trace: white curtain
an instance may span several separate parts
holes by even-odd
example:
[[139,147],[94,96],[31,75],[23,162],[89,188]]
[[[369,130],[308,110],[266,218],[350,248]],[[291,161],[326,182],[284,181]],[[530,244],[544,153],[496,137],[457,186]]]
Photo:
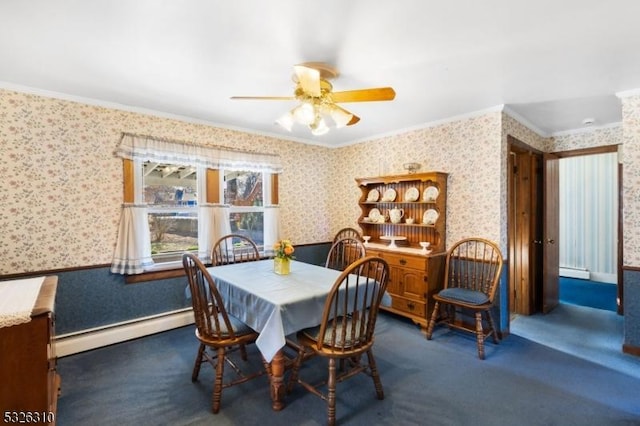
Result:
[[154,264],[151,255],[150,235],[146,205],[140,205],[123,203],[118,236],[111,268],[111,273],[124,274],[138,274]]
[[217,240],[223,236],[231,233],[229,218],[230,209],[228,205],[220,204],[204,204],[199,207],[198,234],[198,257],[205,263],[210,263],[213,246]]
[[280,211],[278,205],[269,205],[265,206],[264,221],[264,250],[266,256],[271,256],[273,253],[273,245],[279,240],[280,232]]
[[258,172],[279,173],[283,172],[279,155],[242,151],[219,147],[189,144],[184,142],[161,139],[147,136],[127,134],[122,135],[120,146],[115,150],[115,155],[122,158],[147,160],[157,162],[167,162],[195,166],[201,166],[211,169],[244,170]]
[[589,272],[591,280],[603,282],[617,283],[617,197],[618,191],[617,168],[617,152],[600,154],[562,158],[559,163],[560,192],[559,196],[560,228],[560,267]]
[[[120,144],[114,154],[122,158],[133,160],[137,163],[144,161],[190,165],[210,169],[220,169],[275,173],[282,173],[282,167],[279,155],[241,151],[219,147],[198,145],[146,136],[123,133]],[[123,206],[119,235],[111,269],[112,273],[129,274],[139,274],[154,264],[151,255],[149,228],[146,206],[129,204]],[[230,233],[229,206],[217,204],[202,204],[199,210],[198,231],[199,257],[206,263],[210,261],[213,244],[222,236]],[[267,209],[265,220],[265,249],[271,249],[279,234],[279,215],[276,207]],[[142,183],[137,173],[134,178],[136,187]],[[206,186],[201,186],[198,191],[201,195],[206,193]]]

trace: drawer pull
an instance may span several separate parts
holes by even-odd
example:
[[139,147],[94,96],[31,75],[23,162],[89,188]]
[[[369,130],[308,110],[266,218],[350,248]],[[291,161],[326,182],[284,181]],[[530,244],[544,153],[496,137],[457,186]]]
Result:
[[404,266],[405,264],[406,266],[407,261],[405,259],[401,259],[400,258],[399,263]]
[[408,303],[407,306],[409,309],[413,311],[415,309],[415,305],[412,303]]

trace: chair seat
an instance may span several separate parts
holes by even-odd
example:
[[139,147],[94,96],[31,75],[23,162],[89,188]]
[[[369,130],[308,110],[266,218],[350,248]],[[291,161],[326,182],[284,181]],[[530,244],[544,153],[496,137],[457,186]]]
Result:
[[[346,323],[347,331],[344,336],[342,335],[343,325],[339,324],[336,328],[337,339],[334,346],[344,349],[348,349],[361,340],[360,329],[362,328],[357,325],[354,335],[354,340],[352,340],[352,334],[350,331],[353,326],[353,319],[348,319]],[[317,342],[320,338],[319,334],[320,332],[320,325],[302,330],[301,334],[310,339]],[[332,341],[331,329],[328,326],[323,339],[323,345],[331,345]],[[337,321],[340,323],[342,318]]]
[[442,298],[452,300],[459,301],[474,305],[481,305],[486,303],[489,301],[489,297],[485,293],[478,291],[461,288],[447,288],[439,292],[438,296]]
[[[228,313],[228,317],[231,324],[232,328],[236,335],[241,335],[255,333],[255,331],[246,324],[236,317]],[[221,331],[224,335],[228,332],[225,327],[223,321],[221,327]],[[219,315],[220,320],[222,321],[222,317]]]
[[[229,321],[234,332],[236,337],[241,337],[247,335],[256,333],[255,331],[239,319],[233,315],[227,314]],[[229,331],[227,328],[223,318],[221,314],[218,314],[218,320],[220,324],[220,335],[216,335],[217,338],[225,338],[229,337]]]

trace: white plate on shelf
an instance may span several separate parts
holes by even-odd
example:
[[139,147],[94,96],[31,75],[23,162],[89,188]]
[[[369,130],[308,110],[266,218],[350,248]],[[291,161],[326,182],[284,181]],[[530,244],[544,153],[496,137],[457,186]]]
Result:
[[437,220],[439,215],[436,209],[429,209],[424,212],[423,217],[422,223],[425,225],[433,225],[435,224]]
[[373,189],[371,190],[370,190],[367,196],[367,202],[377,202],[380,196],[380,194],[378,190],[377,189]]
[[405,201],[412,202],[416,201],[419,197],[419,192],[417,188],[413,187],[407,189],[404,197]]
[[439,191],[437,187],[433,186],[429,186],[424,190],[423,195],[423,201],[430,202],[432,202],[436,200],[439,194]]
[[384,193],[382,199],[383,202],[393,202],[395,199],[397,194],[395,190],[391,188],[388,188]]
[[372,222],[377,222],[380,217],[381,217],[381,212],[376,208],[374,208],[370,210],[368,216]]

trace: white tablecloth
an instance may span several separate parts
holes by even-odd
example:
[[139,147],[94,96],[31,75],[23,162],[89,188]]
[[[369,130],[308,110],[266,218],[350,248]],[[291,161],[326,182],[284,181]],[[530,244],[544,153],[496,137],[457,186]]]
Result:
[[7,327],[29,322],[31,319],[31,314],[42,285],[44,281],[44,277],[4,281],[0,282],[0,327]]
[[328,293],[339,276],[340,271],[296,261],[291,261],[291,271],[289,275],[278,275],[273,272],[273,260],[263,260],[208,268],[218,287],[229,313],[240,319],[259,333],[256,345],[266,360],[270,362],[273,357],[286,343],[286,336],[299,330],[318,325],[322,318],[322,312]]

